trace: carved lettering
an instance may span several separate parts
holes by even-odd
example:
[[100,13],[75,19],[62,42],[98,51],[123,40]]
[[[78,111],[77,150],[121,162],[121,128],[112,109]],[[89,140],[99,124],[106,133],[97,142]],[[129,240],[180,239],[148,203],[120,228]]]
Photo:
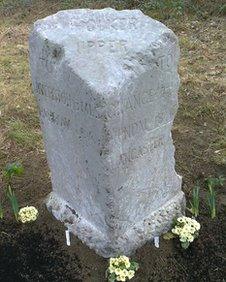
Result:
[[130,163],[146,155],[151,153],[156,149],[160,148],[162,146],[167,143],[166,137],[162,136],[159,136],[150,141],[148,144],[134,148],[129,148],[129,150],[119,156],[120,163],[124,166],[126,166]]
[[156,60],[156,65],[162,70],[169,69],[173,64],[173,55],[171,54],[166,54],[168,55],[163,55],[158,57]]
[[118,52],[123,52],[127,51],[128,46],[127,48],[128,43],[127,41],[122,39],[120,40],[109,40],[97,39],[99,40],[80,41],[77,44],[77,51],[80,53],[86,53],[95,49],[95,51],[102,51],[103,47],[104,48],[110,52],[115,52],[120,51]]
[[45,119],[49,121],[49,122],[62,127],[69,128],[70,123],[70,119],[69,119],[66,117],[64,117],[57,113],[51,110],[46,110],[48,109],[42,108],[40,107],[39,111],[41,119]]
[[[77,112],[82,112],[94,118],[103,119],[103,114],[98,113],[98,105],[92,104],[84,101],[78,100],[74,97],[73,93],[67,93],[60,90],[56,88],[50,87],[40,82],[36,82],[34,86],[35,91],[37,94],[39,96],[47,98],[57,103],[63,104],[64,106],[68,107]],[[120,111],[114,109],[112,110],[108,109],[104,114],[108,120],[110,118],[118,117],[121,115],[126,115],[126,111],[133,111],[146,105],[153,103],[155,100],[160,99],[171,91],[171,87],[169,84],[169,87],[162,83],[159,83],[157,90],[150,89],[150,90],[143,93],[132,94],[128,97],[123,98],[121,102],[122,104]],[[156,96],[155,93],[158,93],[161,88],[162,95]]]
[[118,138],[122,138],[124,140],[131,138],[141,133],[142,132],[151,132],[158,129],[161,126],[166,125],[172,121],[170,118],[170,120],[166,120],[167,117],[165,112],[160,112],[154,117],[150,117],[149,119],[145,118],[134,122],[130,124],[119,129],[113,129],[114,135],[115,133]]
[[[83,28],[90,32],[98,30],[104,31],[105,30],[113,30],[111,31],[123,30],[127,29],[131,30],[135,30],[145,25],[147,23],[144,21],[141,22],[139,18],[132,16],[134,17],[112,17],[104,16],[100,14],[91,14],[88,17],[84,15],[83,18],[74,18],[70,20],[67,24],[72,28]],[[51,28],[55,28],[60,26],[52,24]]]

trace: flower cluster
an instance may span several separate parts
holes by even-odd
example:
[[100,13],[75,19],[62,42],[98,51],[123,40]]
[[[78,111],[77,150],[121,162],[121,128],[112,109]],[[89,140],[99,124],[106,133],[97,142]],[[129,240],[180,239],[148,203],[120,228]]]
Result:
[[38,211],[35,207],[31,206],[26,206],[28,207],[21,208],[19,211],[18,215],[18,219],[23,223],[32,222],[36,220],[38,216]]
[[200,229],[200,224],[194,219],[184,216],[177,218],[176,223],[173,229],[171,230],[173,234],[179,236],[180,241],[183,248],[187,248],[192,241],[198,236],[198,232]]
[[126,281],[132,279],[134,276],[139,267],[137,263],[133,261],[129,261],[131,260],[127,257],[125,256],[120,256],[116,258],[110,258],[109,262],[109,266],[107,271],[108,279],[109,282],[120,281]]

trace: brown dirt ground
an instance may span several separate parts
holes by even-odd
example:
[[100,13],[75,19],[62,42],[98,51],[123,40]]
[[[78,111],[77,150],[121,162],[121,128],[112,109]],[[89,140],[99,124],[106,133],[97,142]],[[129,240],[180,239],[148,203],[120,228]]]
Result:
[[[105,281],[104,276],[107,265],[107,261],[82,244],[77,238],[73,237],[71,248],[65,245],[64,227],[49,214],[43,204],[43,199],[51,190],[49,173],[42,142],[36,107],[32,94],[28,63],[28,34],[32,23],[36,20],[64,8],[80,7],[101,8],[107,6],[119,8],[140,8],[147,14],[160,20],[175,31],[180,40],[181,52],[180,70],[181,84],[179,95],[180,107],[174,124],[173,135],[175,141],[177,170],[183,177],[183,189],[188,199],[197,180],[201,182],[201,211],[198,219],[202,226],[199,238],[186,250],[182,250],[177,241],[165,241],[161,239],[160,249],[156,249],[152,244],[148,243],[136,252],[134,258],[140,263],[140,269],[133,281],[145,282],[150,281],[226,281],[226,186],[216,189],[218,217],[212,221],[209,217],[206,202],[206,191],[203,185],[204,178],[211,176],[226,175],[226,126],[225,59],[225,44],[223,34],[223,26],[225,22],[222,12],[223,8],[223,1],[189,1],[198,4],[197,9],[187,9],[182,14],[179,6],[174,6],[181,1],[165,1],[165,6],[151,8],[147,1],[78,1],[74,0],[60,1],[26,1],[0,0],[0,167],[3,168],[7,162],[21,161],[25,168],[25,176],[15,180],[14,186],[21,206],[34,205],[40,210],[40,216],[34,224],[22,225],[14,221],[7,202],[3,199],[5,209],[5,218],[0,223],[0,281],[82,281],[86,282]],[[3,198],[3,182],[0,181],[1,190],[0,194]]]

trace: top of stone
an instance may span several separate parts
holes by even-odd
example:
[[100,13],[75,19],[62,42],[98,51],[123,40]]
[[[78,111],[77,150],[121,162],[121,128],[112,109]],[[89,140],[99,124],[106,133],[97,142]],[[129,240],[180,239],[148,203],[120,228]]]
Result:
[[61,32],[65,35],[83,34],[88,32],[87,35],[91,33],[101,32],[114,33],[118,35],[121,32],[129,31],[130,33],[134,33],[141,32],[141,36],[145,35],[144,34],[152,36],[163,33],[170,30],[166,26],[159,22],[149,17],[144,15],[140,10],[124,10],[118,11],[114,9],[110,8],[107,8],[99,10],[84,9],[66,10],[60,11],[53,15],[47,16],[46,18],[36,21],[35,25],[35,29],[43,34],[49,35],[55,32]]
[[126,76],[136,72],[141,73],[147,65],[151,63],[150,57],[155,56],[154,52],[164,46],[169,49],[173,45],[177,44],[177,38],[171,30],[161,23],[145,15],[139,10],[127,10],[117,11],[111,8],[107,8],[101,10],[79,9],[61,11],[38,21],[34,24],[34,28],[30,38],[31,47],[36,44],[34,39],[40,36],[43,40],[59,47],[63,54],[63,56],[77,74],[84,79],[95,86],[108,85],[116,87],[126,79]]

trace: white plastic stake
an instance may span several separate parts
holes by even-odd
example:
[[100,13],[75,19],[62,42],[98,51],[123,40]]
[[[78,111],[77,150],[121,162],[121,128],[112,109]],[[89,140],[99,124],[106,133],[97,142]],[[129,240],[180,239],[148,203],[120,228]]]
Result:
[[70,240],[70,233],[68,229],[66,231],[65,229],[66,238],[66,242],[67,246],[70,246],[71,245]]
[[154,244],[156,248],[159,248],[159,237],[157,236],[155,237],[154,238]]

